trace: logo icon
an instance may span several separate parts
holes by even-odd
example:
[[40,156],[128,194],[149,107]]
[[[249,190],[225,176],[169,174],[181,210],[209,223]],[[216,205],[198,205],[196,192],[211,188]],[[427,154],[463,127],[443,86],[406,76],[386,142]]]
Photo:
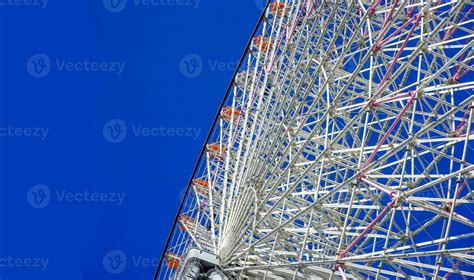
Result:
[[106,271],[112,274],[117,274],[122,272],[126,269],[127,263],[127,258],[125,254],[122,250],[112,250],[105,255],[103,259],[103,266]]
[[180,60],[179,65],[179,69],[180,71],[185,77],[192,78],[199,76],[202,73],[203,69],[203,63],[202,58],[197,54],[193,53],[185,56]]
[[27,62],[27,70],[30,75],[36,78],[42,78],[46,76],[50,71],[51,65],[49,57],[45,54],[36,54],[29,58]]
[[27,197],[26,198],[31,207],[36,208],[43,208],[49,205],[51,198],[51,194],[49,189],[46,185],[38,184],[40,185],[36,185],[29,189],[27,193]]
[[105,8],[106,9],[110,12],[115,13],[120,12],[126,7],[127,1],[128,0],[103,0],[103,4]]
[[123,141],[126,137],[127,133],[127,127],[124,121],[119,119],[115,119],[108,121],[104,126],[103,131],[103,135],[105,139],[111,143],[119,143]]

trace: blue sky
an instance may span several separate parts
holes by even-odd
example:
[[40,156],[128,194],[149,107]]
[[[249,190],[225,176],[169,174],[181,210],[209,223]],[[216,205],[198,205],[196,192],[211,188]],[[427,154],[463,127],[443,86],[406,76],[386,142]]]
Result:
[[[0,279],[150,279],[153,273],[185,187],[225,90],[263,6],[263,1],[253,0],[223,1],[212,0],[170,1],[123,0],[119,1],[37,0],[0,1],[0,86],[0,229]],[[117,250],[126,262],[113,262],[107,258]]]

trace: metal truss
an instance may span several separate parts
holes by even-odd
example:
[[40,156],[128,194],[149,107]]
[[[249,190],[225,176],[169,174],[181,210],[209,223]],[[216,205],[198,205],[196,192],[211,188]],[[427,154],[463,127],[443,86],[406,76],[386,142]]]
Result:
[[474,88],[473,69],[474,5],[466,1],[324,1],[302,0],[298,1],[273,1],[267,5],[229,88],[195,170],[171,233],[155,278],[164,279],[173,278],[188,249],[196,248],[215,254],[220,258],[220,267],[231,278],[256,279],[403,279],[474,278],[474,227],[473,202],[474,153],[473,146]]

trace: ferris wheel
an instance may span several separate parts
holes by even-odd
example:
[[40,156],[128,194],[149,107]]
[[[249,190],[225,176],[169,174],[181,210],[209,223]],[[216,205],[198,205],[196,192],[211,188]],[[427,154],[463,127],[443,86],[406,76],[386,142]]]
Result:
[[167,241],[154,279],[474,279],[474,129],[473,125],[474,111],[474,5],[468,1],[337,1],[297,0],[291,1],[269,1],[250,39],[205,143]]

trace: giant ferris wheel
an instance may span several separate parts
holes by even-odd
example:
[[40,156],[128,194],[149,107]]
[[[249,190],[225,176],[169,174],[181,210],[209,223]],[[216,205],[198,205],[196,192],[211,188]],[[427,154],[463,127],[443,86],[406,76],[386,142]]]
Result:
[[287,0],[268,3],[256,27],[225,96],[203,149],[178,212],[154,279],[474,279],[474,93],[474,5],[468,1],[397,1]]

